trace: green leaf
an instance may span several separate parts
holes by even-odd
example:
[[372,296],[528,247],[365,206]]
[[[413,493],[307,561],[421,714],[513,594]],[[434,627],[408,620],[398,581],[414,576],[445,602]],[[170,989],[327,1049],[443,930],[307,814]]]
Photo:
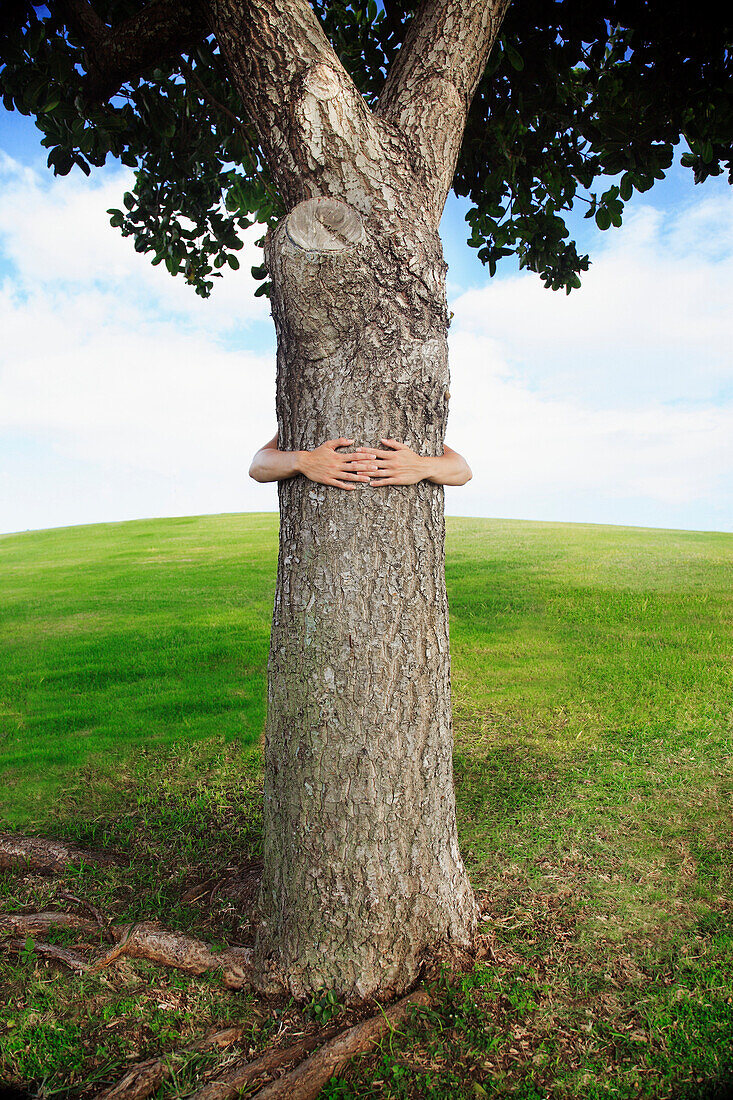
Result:
[[600,207],[596,213],[595,218],[596,223],[599,229],[603,231],[607,230],[610,226],[611,222],[611,217],[607,207]]
[[524,68],[524,61],[523,59],[515,47],[509,42],[505,42],[505,51],[511,65],[516,71],[522,71]]
[[231,254],[227,254],[227,262],[232,270],[238,270],[240,266],[238,258]]

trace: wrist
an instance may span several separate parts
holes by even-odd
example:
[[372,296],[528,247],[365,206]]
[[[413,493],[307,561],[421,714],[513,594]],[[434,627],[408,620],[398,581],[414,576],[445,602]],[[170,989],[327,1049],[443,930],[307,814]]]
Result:
[[293,472],[296,474],[306,474],[306,469],[307,459],[309,455],[308,451],[301,450],[293,452],[293,462],[294,468]]
[[440,458],[437,456],[422,456],[422,466],[423,470],[422,474],[422,478],[431,481],[438,475],[440,467]]

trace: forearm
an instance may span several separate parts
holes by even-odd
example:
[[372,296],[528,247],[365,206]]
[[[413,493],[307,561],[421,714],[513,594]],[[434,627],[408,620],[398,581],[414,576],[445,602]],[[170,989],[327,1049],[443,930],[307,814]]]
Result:
[[271,448],[263,448],[254,455],[249,471],[249,476],[261,483],[267,483],[287,479],[302,472],[302,451],[282,451]]
[[435,484],[462,486],[472,478],[472,471],[464,458],[456,452],[446,448],[446,453],[441,456],[425,456],[423,460],[426,472],[423,478]]

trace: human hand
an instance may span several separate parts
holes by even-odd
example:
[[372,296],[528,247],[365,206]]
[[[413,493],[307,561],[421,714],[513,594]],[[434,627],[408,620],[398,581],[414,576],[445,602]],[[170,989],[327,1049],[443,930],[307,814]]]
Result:
[[353,444],[353,439],[340,438],[329,440],[312,450],[299,452],[298,461],[298,470],[313,482],[351,490],[357,487],[355,483],[363,483],[371,481],[369,474],[377,471],[375,450],[361,449],[352,453],[338,453],[336,449]]
[[391,450],[385,450],[375,449],[378,478],[371,477],[372,486],[377,487],[385,485],[405,485],[414,484],[430,476],[430,458],[418,455],[405,444],[392,439],[382,439],[379,441]]

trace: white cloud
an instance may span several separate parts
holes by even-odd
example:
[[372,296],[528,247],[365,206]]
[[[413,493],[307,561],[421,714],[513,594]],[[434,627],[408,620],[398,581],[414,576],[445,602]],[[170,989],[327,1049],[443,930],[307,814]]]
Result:
[[[277,507],[274,494],[248,480],[247,471],[252,452],[272,434],[274,419],[274,364],[272,356],[228,350],[206,333],[181,332],[174,321],[148,316],[107,293],[77,291],[51,299],[41,292],[21,301],[6,285],[0,292],[0,330],[5,338],[0,364],[0,434],[51,448],[47,482],[31,491],[22,476],[16,490],[6,482],[0,509],[0,529],[121,518],[109,496],[110,481],[118,485],[118,497],[129,498],[127,480],[136,484],[137,499],[126,504],[127,516],[272,508]],[[86,466],[97,472],[97,486],[84,502],[79,500],[75,479],[67,474],[72,465],[76,471]],[[66,500],[67,518],[57,519],[59,495]]]
[[510,372],[498,349],[475,334],[457,332],[451,342],[453,373],[449,442],[466,453],[474,470],[474,480],[464,489],[449,493],[450,509],[466,514],[522,516],[526,518],[625,523],[658,526],[700,526],[733,529],[733,408],[656,406],[597,408],[531,391],[520,377]]
[[55,179],[49,173],[41,175],[0,152],[0,234],[3,252],[15,267],[21,286],[79,288],[102,287],[120,296],[123,309],[130,301],[138,300],[176,314],[188,324],[214,331],[226,330],[269,317],[269,302],[255,296],[250,267],[261,263],[261,251],[253,243],[264,231],[262,226],[250,228],[244,236],[245,245],[238,255],[241,267],[236,273],[227,268],[224,277],[214,280],[214,288],[208,301],[197,296],[181,277],[172,278],[162,264],[154,268],[148,258],[135,254],[131,238],[125,238],[109,224],[108,208],[122,208],[122,194],[132,186],[134,176],[128,168],[110,169],[88,180],[75,174]]
[[549,394],[587,403],[630,407],[650,401],[718,401],[726,388],[732,397],[733,330],[733,194],[703,200],[669,216],[649,206],[637,208],[621,231],[609,235],[583,279],[583,288],[570,294],[548,292],[534,274],[520,274],[465,292],[453,302],[455,328],[487,337],[501,344],[508,362],[529,384]]
[[[248,266],[258,258],[251,245],[241,273],[229,273],[206,302],[138,255],[108,224],[105,208],[119,204],[127,173],[112,172],[97,182],[69,178],[50,182],[7,158],[0,160],[0,251],[8,260],[0,292],[0,497],[0,530],[146,516],[277,508],[274,487],[257,486],[245,476],[252,452],[273,431],[275,374],[272,333],[267,304],[254,298]],[[533,275],[498,280],[458,296],[451,335],[452,405],[448,441],[468,456],[475,473],[470,485],[448,492],[448,511],[455,514],[523,516],[527,518],[733,529],[733,409],[720,398],[730,381],[733,281],[733,202],[719,198],[688,204],[683,215],[667,216],[647,205],[599,253],[582,290],[568,297],[547,292]]]
[[[51,182],[5,156],[0,162],[0,252],[7,258],[0,293],[0,435],[6,460],[0,475],[0,530],[156,514],[277,508],[275,490],[252,483],[246,473],[253,450],[272,434],[274,421],[274,364],[268,301],[254,298],[249,266],[260,261],[251,239],[240,254],[243,269],[217,282],[212,298],[203,302],[182,281],[147,263],[108,223],[107,207],[119,204],[131,174],[117,170],[100,182],[69,177]],[[264,347],[262,351],[231,349],[234,344]]]

